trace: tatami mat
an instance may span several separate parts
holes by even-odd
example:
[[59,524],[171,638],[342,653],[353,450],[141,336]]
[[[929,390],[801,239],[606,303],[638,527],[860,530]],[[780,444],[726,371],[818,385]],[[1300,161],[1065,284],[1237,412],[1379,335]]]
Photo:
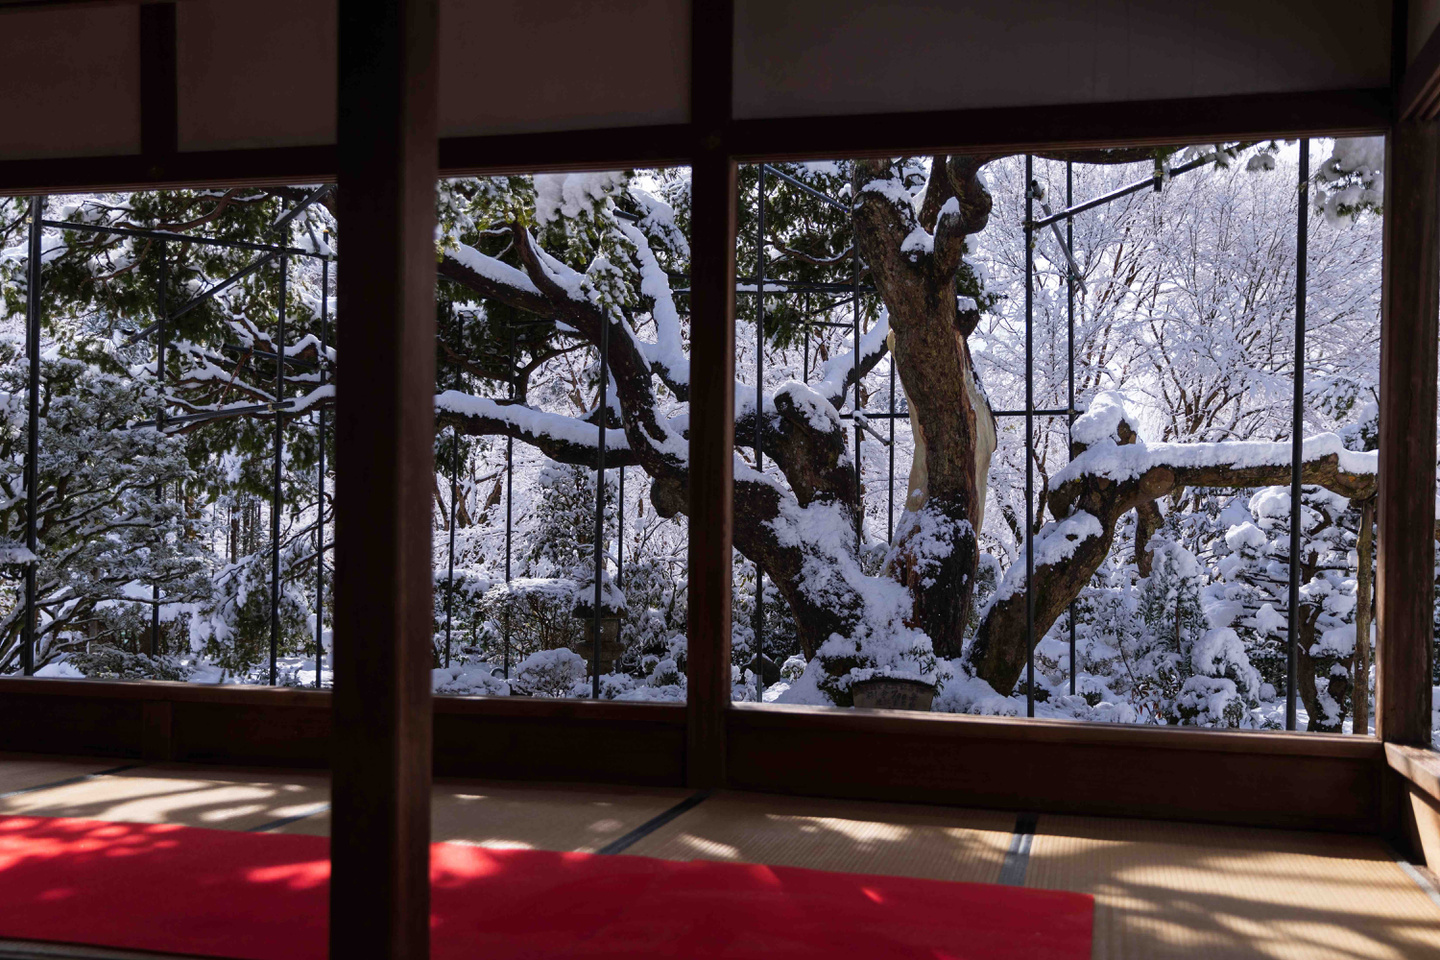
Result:
[[1415,960],[1440,959],[1440,907],[1400,868],[1382,842],[1367,837],[1113,819],[1040,816],[1031,851],[1026,885],[1090,893],[1096,897],[1095,960],[1155,960],[1202,957],[1212,960],[1295,960],[1302,958],[1372,958]]
[[733,793],[719,793],[629,847],[625,853],[672,859],[730,860],[838,871],[905,876],[946,880],[994,882],[1004,860],[1015,821],[1014,813]]
[[[711,859],[962,881],[995,882],[1003,877],[1026,885],[1090,893],[1096,897],[1095,960],[1158,960],[1199,957],[1216,960],[1309,960],[1440,960],[1440,907],[1394,860],[1381,841],[1369,837],[1112,819],[1040,816],[1027,850],[1014,813],[722,792],[700,800],[688,790],[585,785],[493,783],[441,780],[433,785],[432,826],[434,839],[496,846],[585,851],[624,848],[624,853],[682,860]],[[330,828],[328,776],[322,772],[227,770],[174,764],[124,765],[117,762],[0,756],[0,815],[57,816],[325,835]],[[4,952],[14,946],[0,941],[0,960],[33,954]]]
[[[484,783],[436,780],[432,793],[432,838],[437,841],[474,843],[488,846],[593,852],[664,812],[688,795],[679,789]],[[275,832],[327,835],[331,824],[328,811],[277,828]]]
[[325,775],[290,772],[268,774],[262,771],[231,772],[175,765],[148,765],[46,789],[0,798],[0,815],[67,817],[149,823],[170,823],[200,827],[246,830],[311,810],[328,801],[328,783]]
[[131,765],[136,761],[111,760],[90,758],[40,758],[32,756],[8,754],[0,754],[0,796],[18,791],[29,790],[63,781],[84,777],[120,767]]

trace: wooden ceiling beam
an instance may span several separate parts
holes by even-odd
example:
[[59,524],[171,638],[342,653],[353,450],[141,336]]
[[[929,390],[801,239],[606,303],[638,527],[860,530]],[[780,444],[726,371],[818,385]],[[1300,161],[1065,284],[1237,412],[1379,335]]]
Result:
[[[1389,90],[1350,90],[1091,105],[1002,108],[928,113],[733,121],[722,128],[738,160],[1003,151],[1208,142],[1276,137],[1380,135],[1387,131],[1392,116]],[[136,155],[0,160],[0,195],[240,185],[316,183],[335,179],[336,147],[321,145],[176,153],[165,157]],[[679,124],[440,139],[439,168],[441,176],[479,175],[682,165],[691,163],[699,148],[698,126]]]

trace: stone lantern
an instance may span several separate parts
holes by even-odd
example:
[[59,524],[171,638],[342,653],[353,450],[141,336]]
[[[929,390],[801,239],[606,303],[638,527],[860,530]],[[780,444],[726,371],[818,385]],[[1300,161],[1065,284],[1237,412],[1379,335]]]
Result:
[[[626,649],[620,637],[620,623],[627,609],[624,594],[607,576],[602,582],[601,610],[599,620],[600,674],[612,672]],[[576,645],[576,650],[586,661],[592,672],[594,667],[596,621],[594,604],[595,584],[593,579],[582,583],[577,587],[571,615],[583,624],[583,632]]]

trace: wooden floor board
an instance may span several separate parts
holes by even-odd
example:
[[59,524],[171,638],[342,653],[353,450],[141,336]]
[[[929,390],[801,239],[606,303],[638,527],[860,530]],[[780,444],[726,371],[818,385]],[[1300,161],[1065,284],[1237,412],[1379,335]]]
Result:
[[1096,897],[1095,960],[1153,960],[1202,956],[1216,960],[1295,960],[1318,957],[1387,960],[1440,960],[1440,907],[1401,869],[1383,843],[1371,837],[1114,819],[1040,816],[1032,846],[1026,885],[1090,893]]

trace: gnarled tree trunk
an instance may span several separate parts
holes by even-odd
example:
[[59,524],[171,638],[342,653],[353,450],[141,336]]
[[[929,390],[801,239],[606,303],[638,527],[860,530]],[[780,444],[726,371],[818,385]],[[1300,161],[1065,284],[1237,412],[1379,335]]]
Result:
[[939,657],[959,658],[973,601],[984,493],[983,472],[994,449],[994,421],[978,387],[957,301],[956,280],[966,236],[984,228],[992,201],[978,177],[979,160],[955,158],[933,168],[926,200],[945,199],[934,212],[934,224],[923,224],[890,161],[858,161],[854,179],[856,244],[888,309],[896,368],[909,400],[916,441],[916,461],[925,482],[912,490],[890,559],[890,574],[905,585],[913,598],[912,624],[927,632]]

